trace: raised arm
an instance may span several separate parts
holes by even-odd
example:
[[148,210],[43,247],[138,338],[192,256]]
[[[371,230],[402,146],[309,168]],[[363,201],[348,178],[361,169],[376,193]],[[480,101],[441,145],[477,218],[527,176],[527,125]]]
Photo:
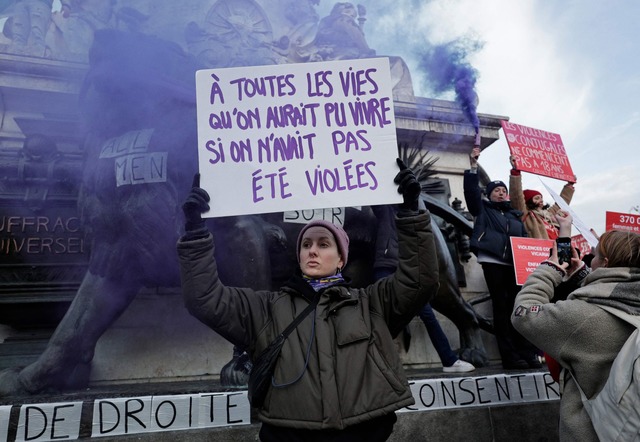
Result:
[[478,160],[480,155],[480,151],[479,147],[474,147],[471,152],[469,157],[470,161],[470,169],[464,171],[463,186],[464,196],[467,207],[467,209],[474,217],[479,215],[482,210],[482,195],[479,186],[479,177],[477,172],[478,166]]
[[195,177],[193,186],[183,206],[185,218],[185,233],[178,242],[177,246],[180,268],[183,294],[186,308],[195,317],[235,345],[247,347],[253,338],[256,329],[262,326],[268,317],[267,305],[269,292],[257,292],[251,289],[228,287],[224,286],[219,278],[217,264],[214,255],[214,240],[200,215],[209,210],[209,194],[199,186],[199,177]]
[[510,155],[509,159],[512,166],[510,174],[509,191],[511,206],[515,209],[520,211],[523,213],[522,220],[528,212],[523,193],[522,184],[521,171],[517,169],[517,164],[514,157]]
[[421,190],[420,185],[412,171],[399,161],[400,170],[395,181],[398,185],[398,190],[403,196],[403,201],[398,210],[396,220],[396,228],[398,236],[398,265],[393,277],[380,280],[367,288],[371,301],[371,308],[384,316],[392,335],[396,335],[437,292],[439,285],[439,272],[436,251],[429,212],[425,210],[418,211],[418,201]]

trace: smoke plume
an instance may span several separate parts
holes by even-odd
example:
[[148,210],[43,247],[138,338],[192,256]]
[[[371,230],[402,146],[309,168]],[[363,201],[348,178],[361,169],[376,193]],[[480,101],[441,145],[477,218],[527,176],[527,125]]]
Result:
[[479,49],[482,45],[478,42],[465,40],[457,40],[444,44],[430,47],[419,55],[419,67],[425,74],[424,79],[437,95],[451,91],[455,92],[455,100],[461,107],[466,117],[478,133],[479,124],[477,112],[478,97],[475,88],[478,72],[468,61],[468,56]]
[[[470,30],[463,36],[451,35],[448,39],[442,37],[448,33],[438,15],[438,10],[445,7],[455,7],[454,3],[448,6],[444,2],[433,0],[398,0],[394,2],[381,2],[368,6],[368,22],[365,31],[369,44],[379,54],[396,55],[402,57],[410,68],[415,90],[420,97],[451,99],[448,95],[452,94],[461,107],[467,119],[477,131],[479,126],[476,110],[478,102],[475,86],[479,74],[470,61],[470,56],[482,49],[483,43]],[[444,40],[446,43],[436,43]]]

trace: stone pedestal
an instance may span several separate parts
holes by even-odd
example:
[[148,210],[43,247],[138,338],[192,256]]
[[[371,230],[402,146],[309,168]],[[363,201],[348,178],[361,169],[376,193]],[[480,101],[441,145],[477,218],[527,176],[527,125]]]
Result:
[[189,314],[184,305],[180,289],[165,289],[157,292],[141,292],[123,314],[98,341],[92,365],[91,383],[149,381],[201,379],[211,377],[217,378],[223,366],[231,360],[233,346],[227,341]]

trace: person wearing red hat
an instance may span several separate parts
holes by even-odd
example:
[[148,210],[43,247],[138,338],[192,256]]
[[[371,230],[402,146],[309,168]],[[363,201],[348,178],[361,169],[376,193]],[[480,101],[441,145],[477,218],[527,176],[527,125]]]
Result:
[[[570,236],[570,230],[567,232],[560,232],[560,227],[556,221],[555,215],[558,214],[562,216],[563,212],[557,203],[550,207],[544,203],[543,195],[538,191],[531,189],[522,190],[522,186],[521,171],[517,169],[515,158],[511,155],[510,160],[512,166],[510,177],[509,193],[512,207],[522,212],[522,219],[529,237],[540,239],[556,239],[562,236]],[[570,204],[574,193],[574,182],[567,182],[563,188],[560,195],[567,204]]]
[[[522,189],[521,171],[517,169],[517,164],[513,155],[509,159],[512,166],[510,177],[510,198],[512,205],[523,213],[522,220],[530,238],[555,240],[559,238],[571,238],[571,222],[557,223],[556,216],[565,218],[570,215],[563,212],[557,203],[550,207],[544,203],[543,195],[538,191],[533,189]],[[543,353],[544,359],[554,380],[559,381],[561,367],[549,354]],[[560,195],[567,204],[571,202],[574,192],[574,182],[567,182],[563,188]]]

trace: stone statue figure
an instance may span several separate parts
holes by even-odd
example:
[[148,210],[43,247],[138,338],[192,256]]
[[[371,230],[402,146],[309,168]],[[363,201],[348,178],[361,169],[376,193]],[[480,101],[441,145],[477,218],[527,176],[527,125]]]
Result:
[[[271,24],[264,22],[265,12],[254,0],[217,0],[206,15],[203,23],[190,25],[188,40],[197,56],[190,56],[177,44],[143,34],[113,29],[113,0],[65,0],[62,14],[74,19],[77,27],[59,28],[65,35],[87,36],[92,45],[89,54],[89,69],[81,93],[80,115],[84,118],[86,159],[79,208],[91,248],[89,267],[69,309],[37,361],[26,367],[0,371],[0,396],[22,393],[33,394],[50,389],[78,388],[88,383],[91,362],[98,339],[127,308],[141,288],[179,285],[175,244],[182,228],[181,206],[197,167],[196,117],[194,71],[205,66],[234,66],[291,60],[290,47],[284,44],[274,45]],[[283,253],[282,247],[290,247],[285,238],[295,238],[297,226],[286,225],[278,215],[232,217],[209,220],[209,226],[216,236],[221,279],[228,285],[250,285],[256,288],[267,288],[280,284],[279,275],[292,273],[283,269],[296,263],[295,255]],[[358,18],[365,16],[348,3],[338,3],[312,40],[321,48],[314,54],[331,59],[352,56],[361,57],[375,54],[366,43]],[[463,347],[471,352],[466,359],[481,367],[486,358],[478,332],[479,321],[472,308],[463,300],[452,276],[443,271],[441,289],[433,304],[451,318],[461,331]],[[349,272],[363,284],[371,274],[371,254],[367,251],[374,241],[375,216],[348,207],[344,225],[355,246]],[[453,220],[461,215],[441,207],[439,211]],[[308,30],[309,15],[294,28]],[[331,32],[340,33],[345,40],[336,40]],[[439,215],[435,207],[430,207],[432,213]],[[454,267],[445,263],[442,270]]]
[[362,6],[359,7],[359,12],[352,3],[344,2],[339,2],[334,5],[329,16],[325,17],[320,21],[315,39],[313,43],[318,49],[319,54],[327,53],[323,56],[323,59],[348,59],[363,58],[375,56],[375,50],[370,48],[365,38],[363,30],[356,20],[366,13]]
[[[376,57],[376,51],[369,46],[363,28],[366,21],[366,9],[361,5],[356,6],[348,2],[337,2],[328,16],[324,17],[317,23],[310,23],[314,16],[304,15],[306,21],[298,23],[290,31],[288,36],[289,46],[287,53],[288,61],[293,62],[320,61]],[[411,101],[415,99],[410,71],[404,60],[400,57],[389,55],[393,95],[394,100]]]
[[56,49],[63,58],[79,58],[83,55],[87,54],[92,43],[94,33],[98,30],[113,27],[115,0],[61,0],[62,8],[61,13],[54,16],[54,21],[56,28],[52,31],[58,34],[58,39],[60,47]]
[[15,53],[44,57],[50,56],[50,51],[46,43],[45,38],[50,26],[53,0],[15,0],[14,4],[10,7],[9,15],[4,25],[3,32],[12,42],[8,51]]
[[[90,55],[90,67],[81,94],[81,112],[87,132],[85,148],[86,156],[79,208],[84,230],[91,243],[89,267],[70,307],[37,361],[26,367],[0,371],[0,396],[14,394],[33,394],[51,389],[81,388],[88,383],[91,362],[98,339],[124,311],[143,287],[174,287],[180,285],[175,245],[183,226],[181,205],[197,168],[195,87],[194,72],[199,66],[176,45],[153,37],[112,30],[97,31]],[[281,230],[269,226],[256,216],[220,218],[209,226],[219,239],[220,274],[222,279],[235,284],[251,284],[258,288],[267,287],[270,281],[269,241],[283,242]]]
[[202,24],[191,22],[187,25],[185,36],[189,49],[199,59],[207,63],[206,67],[225,67],[276,64],[285,63],[285,58],[276,49],[273,39],[272,27],[266,13],[260,5],[253,0],[219,0],[214,3],[205,16]]

